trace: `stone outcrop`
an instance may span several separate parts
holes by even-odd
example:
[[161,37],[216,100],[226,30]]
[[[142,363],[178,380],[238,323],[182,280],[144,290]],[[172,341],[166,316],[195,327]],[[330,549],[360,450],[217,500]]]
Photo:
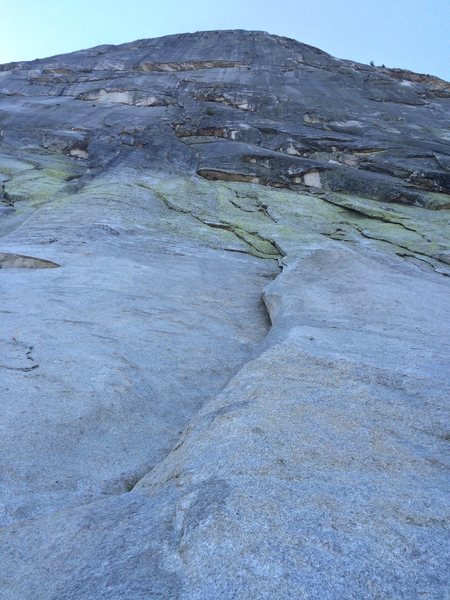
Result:
[[47,59],[0,65],[0,315],[0,598],[7,600],[175,599],[444,598],[448,587],[448,427],[450,311],[450,181],[449,84],[435,77],[341,60],[299,42],[261,32],[214,31],[104,46]]

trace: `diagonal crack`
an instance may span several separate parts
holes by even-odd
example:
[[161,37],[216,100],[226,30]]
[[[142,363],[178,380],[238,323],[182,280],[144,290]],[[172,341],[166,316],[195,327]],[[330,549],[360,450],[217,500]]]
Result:
[[376,209],[364,210],[362,207],[350,206],[342,202],[340,202],[329,194],[323,194],[321,199],[329,203],[344,209],[350,212],[372,219],[380,221],[385,223],[394,224],[402,227],[406,230],[411,231],[415,233],[427,241],[429,241],[424,235],[413,228],[407,226],[401,221],[392,218],[384,213],[375,214],[371,213],[372,210],[376,212]]
[[[363,237],[374,240],[386,243],[400,249],[406,250],[419,260],[426,262],[431,265],[436,272],[444,276],[450,276],[446,273],[438,270],[435,265],[431,262],[420,258],[422,255],[429,259],[434,260],[438,262],[443,262],[439,260],[439,259],[421,252],[412,249],[407,246],[395,243],[387,239],[378,237],[374,235],[371,235],[361,228],[354,224],[345,223],[360,233]],[[396,252],[398,256],[402,257],[406,256]]]

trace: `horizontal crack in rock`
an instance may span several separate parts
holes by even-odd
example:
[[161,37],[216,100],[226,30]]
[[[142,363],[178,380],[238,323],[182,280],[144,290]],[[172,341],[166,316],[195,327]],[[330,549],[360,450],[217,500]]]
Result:
[[149,72],[173,72],[197,70],[220,68],[233,68],[248,67],[248,64],[237,61],[215,60],[209,61],[193,61],[171,62],[144,62],[137,65],[132,69],[136,71]]

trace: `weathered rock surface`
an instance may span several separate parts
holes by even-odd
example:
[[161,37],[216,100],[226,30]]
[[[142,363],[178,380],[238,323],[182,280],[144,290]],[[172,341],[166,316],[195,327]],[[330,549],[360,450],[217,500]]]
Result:
[[5,600],[160,599],[385,599],[446,598],[449,585],[448,419],[450,334],[450,175],[449,84],[434,77],[340,60],[298,42],[260,32],[229,31],[188,34],[92,49],[38,61],[0,65],[0,378],[0,597]]

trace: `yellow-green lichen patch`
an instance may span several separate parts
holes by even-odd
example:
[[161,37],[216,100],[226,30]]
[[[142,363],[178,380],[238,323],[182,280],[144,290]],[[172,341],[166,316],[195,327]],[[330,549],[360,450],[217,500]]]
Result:
[[[383,206],[378,202],[343,194],[329,194],[318,196],[286,190],[273,189],[266,186],[236,182],[210,182],[199,178],[136,173],[131,173],[120,181],[95,181],[84,190],[96,199],[96,204],[106,205],[112,202],[135,203],[140,194],[147,194],[145,202],[158,202],[160,214],[147,223],[149,231],[155,228],[216,248],[245,252],[266,258],[279,258],[281,254],[293,255],[306,246],[324,242],[323,235],[336,242],[360,244],[398,255],[411,254],[420,259],[441,260],[448,250],[448,220],[443,218],[445,211],[432,211],[417,207],[398,205]],[[99,195],[105,200],[98,200]]]
[[40,204],[49,200],[66,185],[65,181],[58,177],[53,176],[53,174],[39,169],[31,169],[22,172],[11,180],[7,185],[8,193],[14,203],[19,203],[24,200],[33,205]]
[[399,205],[386,207],[380,205],[374,201],[340,194],[327,194],[325,200],[342,209],[340,223],[342,225],[347,225],[353,228],[366,238],[386,242],[403,250],[439,260],[449,250],[450,230],[450,220],[443,215],[450,215],[450,211],[441,211],[437,213],[423,208]]
[[7,156],[0,154],[0,179],[5,180],[10,179],[23,172],[34,168],[34,165],[31,163]]
[[82,170],[68,158],[46,153],[28,153],[25,160],[10,159],[0,156],[0,173],[9,175],[4,180],[5,190],[10,201],[18,211],[27,206],[35,207],[53,200],[56,196],[60,198],[66,195],[64,189],[68,182],[82,175]]
[[249,212],[244,211],[232,201],[236,198],[235,191],[224,185],[213,185],[200,179],[171,178],[157,181],[141,181],[140,185],[145,187],[161,200],[168,209],[178,214],[178,219],[183,216],[194,220],[194,229],[189,233],[206,244],[225,249],[244,252],[264,258],[279,258],[280,254],[270,239],[265,239],[259,234],[258,225],[262,225],[266,217],[256,210]]

